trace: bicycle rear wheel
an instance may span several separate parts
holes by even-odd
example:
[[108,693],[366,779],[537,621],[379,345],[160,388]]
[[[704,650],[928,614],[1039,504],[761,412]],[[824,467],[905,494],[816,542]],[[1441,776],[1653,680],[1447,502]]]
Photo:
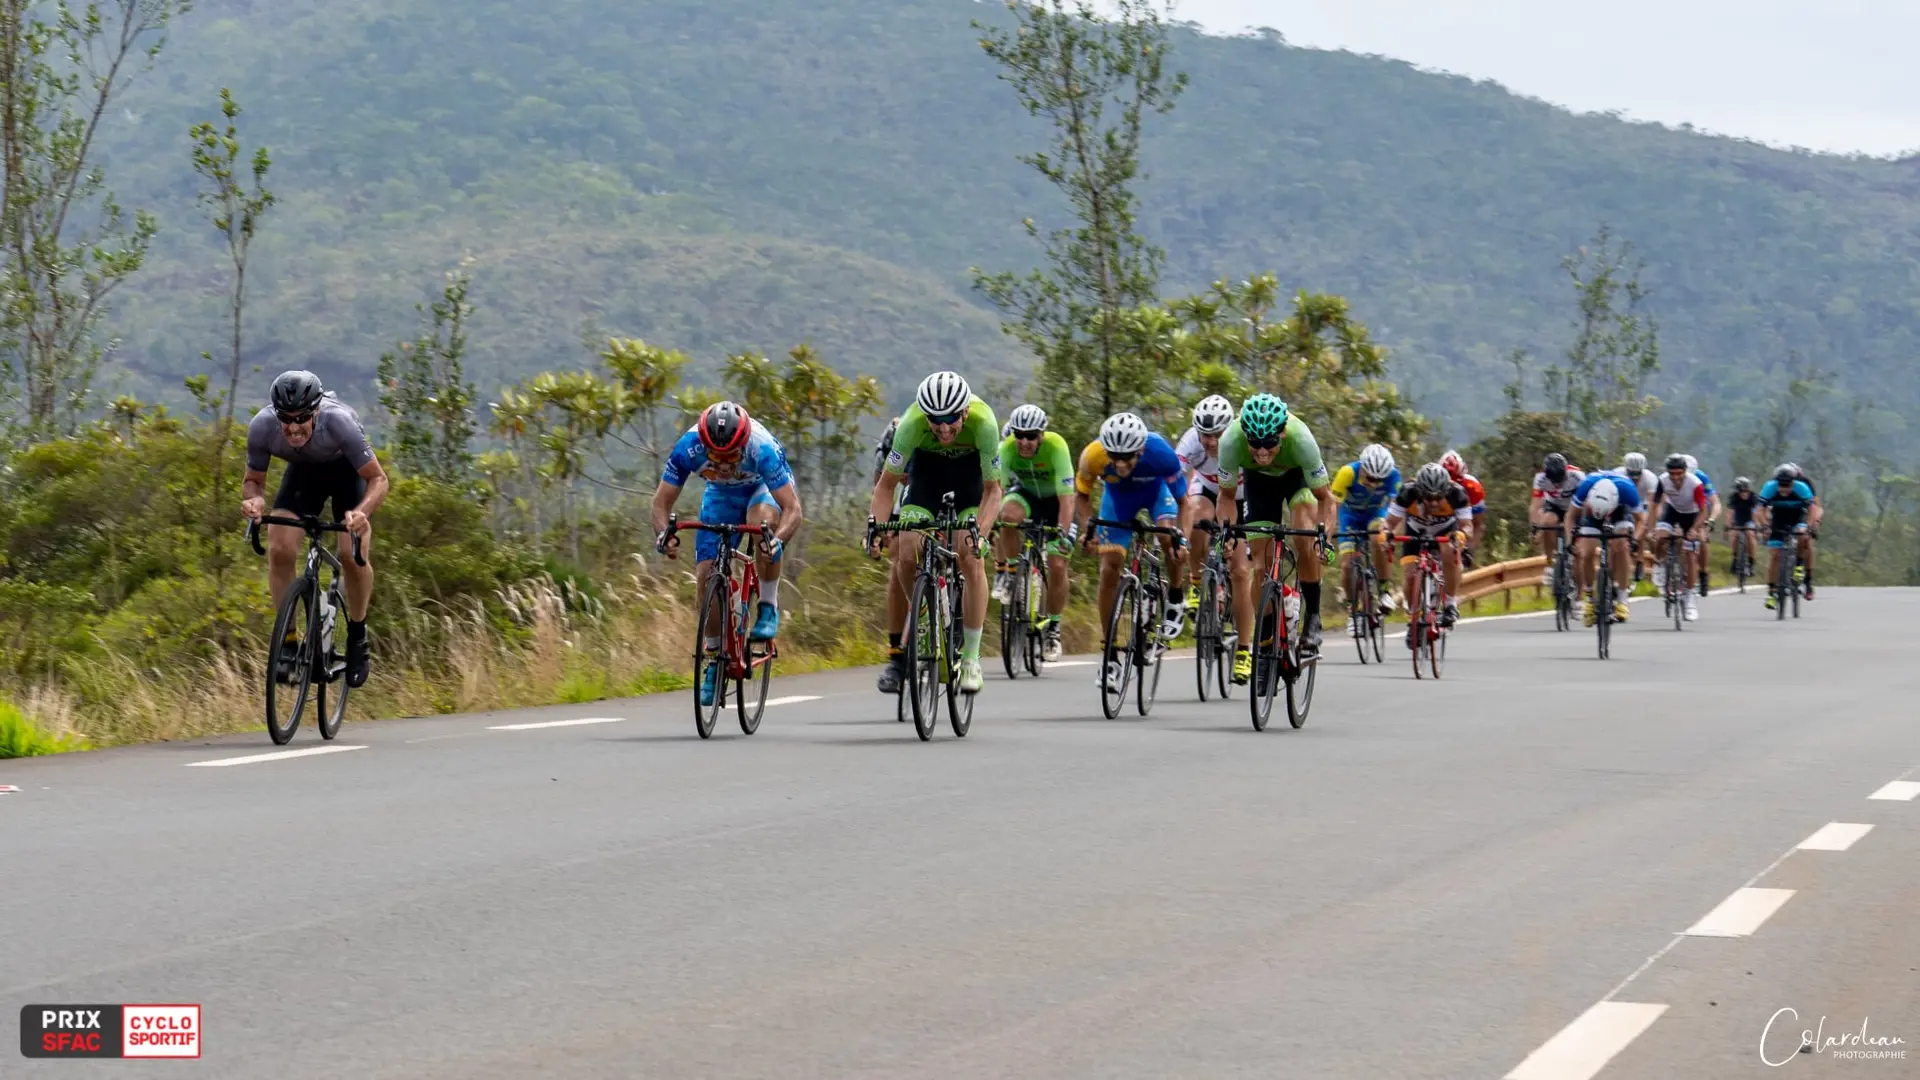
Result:
[[922,741],[929,741],[938,723],[938,705],[944,682],[943,631],[942,622],[946,614],[940,610],[933,581],[921,576],[913,585],[904,644],[907,661],[907,683],[902,690],[907,694],[916,732]]
[[957,575],[951,593],[951,601],[945,646],[947,660],[945,690],[949,724],[955,737],[964,737],[969,732],[976,694],[963,691],[959,688],[961,659],[960,654],[960,643],[964,641],[964,606],[965,578]]
[[1280,586],[1266,580],[1263,585],[1255,617],[1255,631],[1252,648],[1253,669],[1249,699],[1250,715],[1254,731],[1266,730],[1282,678],[1281,664],[1282,640],[1287,630]]
[[1669,542],[1666,573],[1666,592],[1668,613],[1676,631],[1683,630],[1684,605],[1689,592],[1685,582],[1684,566],[1686,559],[1685,554],[1675,555],[1676,551],[1684,549],[1679,539],[1675,538]]
[[1201,601],[1195,612],[1195,665],[1198,696],[1200,701],[1208,701],[1210,685],[1219,678],[1216,670],[1222,662],[1219,647],[1219,620],[1215,602],[1213,570],[1203,567],[1199,584]]
[[[1378,615],[1365,572],[1357,568],[1352,572],[1353,586],[1349,593],[1348,634],[1353,639],[1360,662],[1364,665],[1369,663],[1368,644],[1372,635],[1371,623]],[[1357,553],[1354,557],[1357,561],[1363,556]]]
[[[295,734],[311,690],[316,643],[313,639],[315,581],[302,575],[290,583],[274,622],[269,647],[269,660],[266,671],[266,721],[271,739],[277,745],[285,745]],[[297,632],[299,643],[295,660],[285,669],[285,682],[281,681],[280,650],[290,628]]]
[[345,676],[344,630],[345,600],[336,584],[329,592],[329,601],[336,612],[335,640],[328,651],[328,655],[316,665],[323,675],[315,680],[316,706],[316,718],[320,733],[324,741],[336,738],[344,719],[350,689]]
[[[1136,612],[1137,620],[1134,627],[1134,660],[1140,667],[1135,692],[1137,712],[1144,717],[1149,713],[1157,694],[1164,655],[1160,640],[1159,610],[1163,606],[1157,602],[1143,606]],[[1162,590],[1156,581],[1143,587],[1143,595],[1159,594]],[[1155,609],[1156,615],[1147,614],[1147,606]]]
[[770,685],[772,662],[777,652],[773,641],[753,641],[742,626],[734,629],[744,640],[739,644],[748,665],[743,677],[735,682],[735,696],[738,721],[743,734],[751,735],[756,732],[762,717]]
[[1123,580],[1116,591],[1114,604],[1108,620],[1101,662],[1101,697],[1103,713],[1107,719],[1116,719],[1124,705],[1134,674],[1134,627],[1139,600],[1137,583]]
[[1554,598],[1557,631],[1566,631],[1572,629],[1575,588],[1572,579],[1571,555],[1563,547],[1557,550],[1554,563],[1555,571]]
[[1046,630],[1045,601],[1047,593],[1047,583],[1043,567],[1045,555],[1037,550],[1028,564],[1026,578],[1026,600],[1022,610],[1026,620],[1026,630],[1023,636],[1026,669],[1031,676],[1038,677],[1044,669],[1045,634]]
[[1370,576],[1370,590],[1373,605],[1369,625],[1369,636],[1374,663],[1384,663],[1385,621],[1382,604],[1384,593],[1384,587],[1378,578]]
[[1286,699],[1288,718],[1292,728],[1298,729],[1304,725],[1310,710],[1317,676],[1318,658],[1303,662],[1301,658],[1302,645],[1298,633],[1289,635],[1282,674],[1286,682]]
[[[733,630],[726,577],[716,569],[709,577],[702,596],[696,628],[696,642],[693,657],[696,731],[701,739],[710,738],[725,703],[730,676],[727,658],[727,646]],[[709,678],[713,687],[711,701],[702,703],[701,691]],[[713,637],[718,643],[708,647],[709,627],[716,627],[718,632]]]
[[1218,596],[1214,602],[1216,606],[1217,643],[1216,684],[1221,700],[1230,699],[1233,685],[1232,678],[1232,664],[1240,639],[1233,611],[1230,584],[1224,574],[1218,574],[1215,579]]

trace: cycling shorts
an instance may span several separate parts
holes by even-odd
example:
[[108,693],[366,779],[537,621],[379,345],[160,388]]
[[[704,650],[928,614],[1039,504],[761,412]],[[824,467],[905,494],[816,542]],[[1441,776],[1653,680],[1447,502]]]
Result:
[[[1383,504],[1377,508],[1370,510],[1352,510],[1342,505],[1338,513],[1338,531],[1343,533],[1371,531],[1376,524],[1385,520],[1388,510],[1388,504]],[[1344,553],[1354,551],[1358,543],[1352,538],[1342,538],[1339,543],[1339,550]]]
[[1553,514],[1563,519],[1571,507],[1571,495],[1563,497],[1545,496],[1540,496],[1540,507],[1543,512]]
[[1616,508],[1610,516],[1604,520],[1583,513],[1577,523],[1577,536],[1588,538],[1597,538],[1606,533],[1611,533],[1614,540],[1630,536],[1633,531],[1632,513],[1623,507]]
[[[718,525],[738,525],[746,523],[749,511],[754,507],[762,505],[777,508],[778,504],[767,487],[763,484],[750,488],[743,486],[709,486],[704,490],[698,518],[703,523]],[[695,543],[696,562],[706,562],[718,559],[723,538],[717,533],[699,531]],[[737,549],[738,538],[734,538]]]
[[1700,511],[1680,512],[1669,506],[1663,506],[1661,516],[1655,527],[1656,533],[1675,534],[1683,534],[1693,529],[1699,520]]
[[907,489],[899,509],[901,520],[907,520],[907,511],[915,507],[925,512],[920,521],[938,512],[944,495],[951,493],[955,495],[955,507],[964,516],[977,511],[983,495],[984,482],[979,455],[969,452],[958,456],[923,452],[914,454],[909,461]]
[[1041,495],[1022,489],[1016,489],[1006,496],[1006,503],[1021,506],[1027,520],[1034,520],[1047,524],[1057,524],[1060,506],[1058,495]]
[[1768,548],[1785,548],[1788,535],[1809,534],[1809,527],[1801,513],[1783,513],[1776,510],[1772,515],[1767,543]]
[[1251,525],[1288,526],[1291,521],[1290,508],[1314,502],[1313,491],[1306,484],[1304,471],[1297,467],[1278,474],[1244,469],[1240,493],[1244,499],[1242,522]]
[[[1158,525],[1164,519],[1178,517],[1178,508],[1165,483],[1155,483],[1150,485],[1130,485],[1122,489],[1108,483],[1105,487],[1098,516],[1103,519],[1117,521],[1132,521],[1138,512],[1145,510],[1150,521]],[[1125,546],[1132,537],[1131,531],[1110,526],[1101,526],[1099,540],[1106,545]]]
[[326,462],[289,462],[272,505],[273,509],[287,511],[296,516],[320,516],[323,508],[331,500],[333,522],[341,522],[348,510],[357,508],[366,493],[366,482],[345,456]]

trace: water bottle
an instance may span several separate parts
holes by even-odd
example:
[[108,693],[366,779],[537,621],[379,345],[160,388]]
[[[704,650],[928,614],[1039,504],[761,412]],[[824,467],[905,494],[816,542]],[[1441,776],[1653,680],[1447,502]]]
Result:
[[1286,614],[1286,620],[1289,627],[1298,625],[1301,609],[1301,596],[1297,591],[1291,588],[1283,590],[1283,603]]
[[324,664],[330,661],[333,643],[333,634],[335,622],[335,611],[328,593],[323,592],[319,594],[318,603],[320,618],[320,633],[317,654],[320,663]]

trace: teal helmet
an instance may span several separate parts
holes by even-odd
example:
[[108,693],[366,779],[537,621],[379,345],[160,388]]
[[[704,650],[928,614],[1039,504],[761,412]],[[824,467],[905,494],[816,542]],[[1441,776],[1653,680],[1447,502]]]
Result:
[[1273,394],[1261,393],[1250,398],[1244,403],[1240,415],[1240,422],[1246,437],[1258,441],[1277,439],[1288,422],[1289,410],[1285,402]]

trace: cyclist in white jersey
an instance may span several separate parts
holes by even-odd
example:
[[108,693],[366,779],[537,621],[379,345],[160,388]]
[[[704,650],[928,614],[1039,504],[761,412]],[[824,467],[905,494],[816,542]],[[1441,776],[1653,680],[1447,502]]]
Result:
[[[1622,465],[1610,472],[1625,477],[1633,482],[1640,496],[1643,506],[1653,507],[1659,478],[1658,473],[1648,468],[1646,454],[1639,452],[1629,452],[1624,455]],[[1651,552],[1644,546],[1636,543],[1634,577],[1636,582],[1643,577],[1652,564]]]
[[1556,452],[1545,456],[1541,471],[1534,477],[1529,515],[1530,524],[1545,529],[1533,535],[1548,563],[1542,583],[1550,589],[1554,587],[1552,558],[1575,492],[1586,478],[1585,472],[1570,465],[1563,454]]
[[[1192,412],[1193,424],[1177,442],[1176,455],[1190,479],[1182,505],[1188,523],[1213,520],[1219,494],[1219,439],[1233,420],[1234,411],[1228,399],[1220,395],[1212,395],[1197,403]],[[1189,564],[1188,609],[1197,610],[1201,601],[1198,586],[1210,546],[1210,535],[1194,526],[1189,528]]]
[[[1654,507],[1658,514],[1650,513],[1641,528],[1642,540],[1651,530],[1656,569],[1662,567],[1665,553],[1670,544],[1686,541],[1698,541],[1708,527],[1709,498],[1706,483],[1688,464],[1684,456],[1675,454],[1666,459],[1666,473],[1658,478]],[[1699,618],[1694,592],[1696,564],[1693,558],[1686,556],[1682,558],[1686,588],[1683,616],[1688,622]],[[1665,588],[1663,571],[1656,582],[1656,588]]]

